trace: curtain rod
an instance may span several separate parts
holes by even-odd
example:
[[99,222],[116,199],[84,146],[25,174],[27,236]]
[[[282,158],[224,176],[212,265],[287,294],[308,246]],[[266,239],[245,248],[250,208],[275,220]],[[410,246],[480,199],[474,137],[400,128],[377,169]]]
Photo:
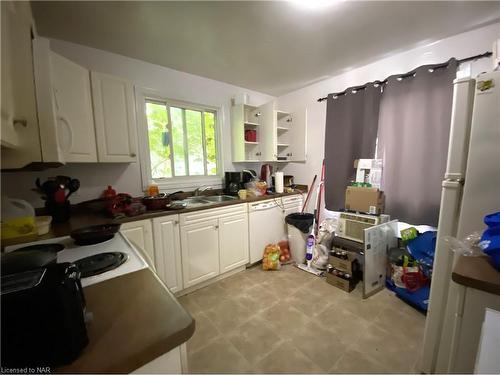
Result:
[[[472,61],[492,56],[492,52],[491,51],[487,51],[487,52],[473,56],[457,60],[458,64],[464,63],[465,62]],[[365,86],[367,85],[363,85],[359,86],[352,88],[356,90],[361,90],[367,87]],[[387,82],[387,79],[386,79],[382,81],[376,81],[372,83],[379,84],[383,84]],[[328,97],[323,97],[316,100],[319,102],[326,101]],[[410,76],[413,74],[406,73],[408,74],[403,74],[402,73],[401,78],[405,78]],[[346,93],[345,89],[343,92],[336,93],[335,95],[342,95]],[[446,62],[443,66],[448,66]]]

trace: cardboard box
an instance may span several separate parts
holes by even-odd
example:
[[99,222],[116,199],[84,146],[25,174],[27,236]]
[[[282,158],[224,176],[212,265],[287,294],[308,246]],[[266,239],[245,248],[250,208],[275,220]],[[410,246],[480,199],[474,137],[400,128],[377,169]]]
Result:
[[354,162],[354,167],[356,170],[356,175],[355,182],[364,183],[370,183],[374,187],[379,188],[381,187],[382,169],[382,159],[356,159]]
[[345,209],[347,210],[373,214],[379,214],[384,212],[385,198],[384,193],[377,188],[358,187],[350,186],[346,188],[345,203]]
[[343,272],[348,273],[352,276],[355,276],[353,275],[359,268],[359,267],[356,256],[350,253],[347,254],[348,259],[342,259],[332,255],[329,255],[329,264],[330,264],[335,268]]
[[356,284],[353,280],[346,280],[335,275],[331,273],[327,273],[326,276],[326,282],[330,284],[349,293],[353,290]]

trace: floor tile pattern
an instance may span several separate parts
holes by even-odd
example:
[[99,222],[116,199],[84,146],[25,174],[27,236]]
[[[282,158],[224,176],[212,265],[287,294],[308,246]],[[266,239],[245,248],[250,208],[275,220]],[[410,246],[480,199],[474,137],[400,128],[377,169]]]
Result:
[[277,271],[263,271],[258,265],[178,299],[196,320],[196,332],[187,344],[189,368],[190,373],[414,373],[423,337],[425,317],[386,290],[363,301],[359,288],[349,294],[328,284],[325,280],[288,265]]

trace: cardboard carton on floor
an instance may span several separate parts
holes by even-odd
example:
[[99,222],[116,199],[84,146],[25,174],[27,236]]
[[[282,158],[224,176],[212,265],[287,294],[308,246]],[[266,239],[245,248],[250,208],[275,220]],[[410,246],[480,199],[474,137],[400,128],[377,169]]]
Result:
[[359,187],[350,186],[346,188],[345,201],[345,209],[347,210],[373,214],[380,214],[384,212],[385,198],[384,193],[377,188]]
[[357,259],[355,255],[347,252],[347,259],[342,259],[332,255],[329,255],[329,263],[336,269],[341,271],[352,275],[359,270],[359,265]]
[[326,275],[326,282],[330,284],[349,293],[353,290],[356,284],[353,280],[346,280],[333,274],[328,272]]

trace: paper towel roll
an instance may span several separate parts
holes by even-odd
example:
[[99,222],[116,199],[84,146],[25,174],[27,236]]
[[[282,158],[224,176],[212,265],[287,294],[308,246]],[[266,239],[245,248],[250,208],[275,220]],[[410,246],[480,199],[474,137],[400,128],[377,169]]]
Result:
[[275,191],[278,193],[283,193],[284,189],[284,173],[282,172],[275,172]]

